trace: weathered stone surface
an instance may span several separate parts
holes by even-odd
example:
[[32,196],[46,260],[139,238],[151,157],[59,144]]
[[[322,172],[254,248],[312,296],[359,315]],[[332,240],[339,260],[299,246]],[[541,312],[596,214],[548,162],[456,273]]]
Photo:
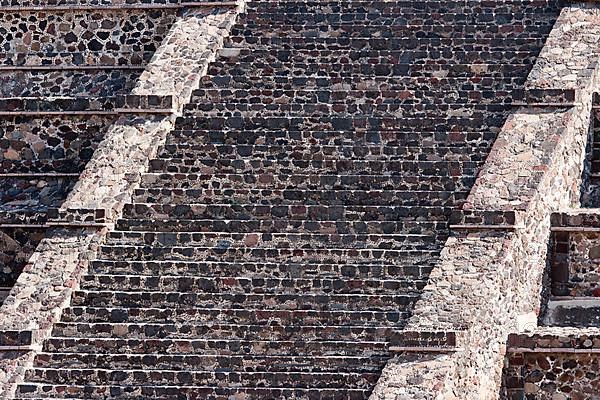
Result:
[[[600,14],[598,7],[576,7],[564,9],[548,40],[548,47],[541,53],[545,56],[533,69],[526,87],[539,88],[576,88],[579,103],[570,109],[520,109],[508,119],[464,206],[466,210],[497,211],[514,210],[521,214],[525,226],[513,232],[488,232],[476,230],[453,235],[448,241],[439,264],[432,272],[429,283],[407,327],[411,331],[438,329],[462,330],[462,340],[466,348],[456,350],[432,368],[451,372],[444,388],[434,388],[435,381],[426,381],[411,388],[426,399],[453,394],[465,399],[497,398],[506,337],[511,331],[535,327],[537,321],[525,317],[539,313],[541,291],[550,229],[550,215],[553,211],[578,205],[592,102],[592,94],[597,88],[597,63],[595,58]],[[378,399],[393,398],[401,391],[383,383],[396,379],[401,380],[415,369],[401,357],[389,364],[373,396]],[[583,75],[581,79],[570,79],[579,74]],[[574,51],[557,51],[564,47]]]
[[[6,328],[38,329],[42,343],[63,304],[72,301],[27,377],[29,383],[20,386],[19,396],[41,395],[39,383],[68,384],[71,397],[169,397],[167,388],[141,386],[153,379],[162,386],[177,381],[177,395],[192,398],[223,396],[258,398],[366,398],[374,385],[397,328],[407,322],[413,335],[396,341],[407,346],[444,346],[440,355],[402,356],[388,364],[372,398],[486,399],[497,386],[504,336],[536,310],[550,211],[573,202],[578,188],[591,87],[574,97],[570,86],[527,85],[527,101],[579,101],[575,108],[544,110],[521,108],[504,122],[560,6],[555,2],[376,2],[253,2],[217,61],[209,66],[239,10],[183,10],[125,102],[136,109],[152,105],[163,111],[174,105],[176,114],[122,116],[111,126],[66,202],[51,214],[53,223],[118,224],[83,277],[89,253],[103,238],[103,230],[90,231],[54,281],[54,269],[36,283],[41,292],[28,302],[27,271],[7,301]],[[451,236],[412,319],[407,317],[448,232],[445,224],[453,208],[461,204],[499,131],[499,138],[464,208],[449,221],[465,224],[511,225],[510,231],[462,232]],[[5,379],[9,389],[31,362],[31,353],[6,353],[2,369],[19,372]],[[186,373],[145,370],[158,364],[139,357],[145,351],[187,353],[160,359],[164,366],[190,368]],[[576,44],[568,55],[581,62],[594,43],[579,39],[590,23],[567,37]],[[406,260],[419,271],[415,279],[387,279],[385,275]],[[169,334],[190,336],[178,341],[163,337],[155,322],[172,321]],[[16,321],[29,312],[36,313],[37,325],[22,327]],[[65,387],[48,385],[42,395],[65,396]],[[42,246],[36,256],[50,264],[54,250]],[[199,333],[189,320],[221,326]],[[103,43],[93,37],[86,42],[90,52],[99,52]],[[66,79],[60,90],[89,90]],[[214,352],[215,359],[197,358],[193,351]],[[150,278],[123,276],[141,271],[153,271]],[[262,328],[258,331],[238,327],[240,321]],[[241,352],[265,359],[231,356]],[[357,325],[357,330],[338,329],[345,324]],[[114,371],[112,362],[131,367]],[[573,75],[586,69],[575,62]],[[164,269],[182,276],[161,276]],[[93,395],[84,385],[96,383]],[[91,344],[100,355],[86,353]],[[394,265],[372,263],[395,259]],[[150,326],[143,333],[134,324]],[[217,381],[231,387],[210,387]]]
[[[83,140],[83,132],[90,135],[85,144],[91,151],[85,158],[91,158],[74,190],[63,204],[64,210],[53,212],[52,216],[68,223],[113,222],[120,212],[120,208],[130,197],[141,172],[145,170],[148,160],[164,140],[165,133],[171,129],[174,118],[170,115],[139,114],[121,117],[104,132],[97,131],[103,139],[99,146],[94,126],[96,117],[80,119],[72,125],[64,122],[56,129],[75,143],[58,142],[62,136],[49,136],[45,143],[40,144],[32,132],[42,132],[29,123],[22,133],[14,133],[16,128],[7,127],[4,158],[7,170],[17,170],[37,164],[42,171],[54,162],[40,162],[48,154],[50,146],[78,149],[77,140]],[[63,309],[70,301],[72,290],[77,287],[80,277],[105,236],[106,230],[99,227],[77,228],[53,228],[39,245],[1,308],[2,318],[0,331],[36,332],[35,348],[48,336],[54,322],[58,320]],[[160,102],[170,95],[168,107],[173,107],[172,97],[177,97],[177,105],[183,104],[192,92],[183,88],[183,84],[194,87],[218,48],[239,11],[229,7],[222,11],[212,8],[185,12],[169,33],[164,25],[147,20],[148,24],[161,32],[147,32],[157,44],[162,40],[161,34],[166,34],[164,47],[150,64],[159,66],[150,67],[143,80],[160,82],[171,76],[181,79],[182,83],[167,85],[154,92],[147,86],[143,89],[133,89],[132,95],[114,104],[131,108],[164,107]],[[33,360],[34,352],[25,350],[2,352],[0,380],[2,397],[8,398]],[[116,21],[83,14],[79,17],[94,35],[101,35],[103,21],[114,28]],[[77,163],[77,172],[83,167],[82,159],[66,154],[58,156],[63,165],[69,165],[70,158]],[[26,247],[7,236],[15,253]],[[134,37],[147,28],[139,24],[129,30]],[[81,135],[69,136],[74,126],[82,130]],[[59,123],[57,118],[44,123],[49,128]],[[160,11],[141,14],[163,18]],[[167,10],[170,19],[175,20],[175,12]],[[95,39],[91,39],[85,46],[92,45]],[[101,46],[109,46],[109,38]],[[150,40],[145,46],[154,46]],[[51,203],[54,208],[61,203]],[[22,107],[23,103],[19,102],[16,107]],[[157,78],[152,73],[157,73],[161,76]],[[64,33],[69,30],[65,24]],[[142,80],[137,85],[144,86]],[[102,49],[89,49],[96,52]]]

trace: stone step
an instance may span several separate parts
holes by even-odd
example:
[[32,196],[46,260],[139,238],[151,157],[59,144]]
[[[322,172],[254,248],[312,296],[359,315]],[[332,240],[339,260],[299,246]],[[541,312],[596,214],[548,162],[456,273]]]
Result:
[[[331,311],[343,310],[348,311],[391,311],[409,312],[413,305],[418,299],[417,291],[426,285],[426,281],[414,282],[416,289],[396,290],[387,289],[381,282],[380,288],[352,290],[352,280],[337,290],[318,287],[319,281],[315,280],[313,290],[300,289],[295,292],[291,289],[275,287],[265,291],[270,293],[236,293],[235,291],[222,293],[220,288],[206,289],[198,288],[199,293],[189,292],[128,291],[115,292],[112,286],[106,291],[80,290],[74,293],[71,304],[75,306],[104,307],[143,308],[157,307],[162,308],[176,308],[184,306],[210,310],[220,308],[235,310],[256,309],[266,311],[300,310]],[[347,294],[353,291],[366,294]],[[397,280],[393,285],[388,285],[398,287]],[[235,278],[230,281],[236,282]]]
[[395,160],[389,161],[367,160],[294,160],[236,159],[198,159],[176,158],[159,158],[150,160],[149,167],[149,172],[190,173],[199,173],[203,174],[216,173],[241,174],[292,174],[296,173],[311,174],[327,174],[331,173],[342,174],[346,173],[372,175],[377,173],[394,175],[407,174],[429,175],[436,174],[451,175],[455,174],[464,175],[476,175],[482,163],[478,162],[459,160],[438,160],[434,161],[420,160],[416,163],[412,160]]
[[396,309],[389,311],[369,311],[365,310],[355,311],[342,310],[330,311],[306,310],[288,310],[284,309],[276,310],[252,309],[228,309],[216,308],[212,309],[184,308],[152,308],[76,307],[72,306],[63,310],[62,322],[109,323],[176,323],[231,324],[281,326],[299,325],[316,326],[359,326],[392,327],[400,329],[410,313]]
[[[501,91],[476,91],[477,95],[496,103],[489,105],[487,109],[481,109],[485,106],[470,106],[469,102],[473,102],[472,93],[464,91],[456,93],[464,103],[455,105],[451,108],[444,105],[415,105],[422,99],[404,98],[399,92],[393,91],[395,99],[384,99],[384,95],[376,95],[360,104],[348,96],[339,102],[330,102],[326,95],[322,100],[315,93],[291,93],[288,97],[285,92],[276,90],[265,95],[255,96],[249,99],[246,93],[235,93],[224,95],[219,94],[196,100],[193,105],[186,106],[185,117],[204,116],[250,118],[258,117],[265,118],[287,116],[292,118],[300,115],[304,118],[314,118],[324,116],[334,116],[340,118],[365,116],[382,118],[386,116],[411,121],[417,118],[438,120],[449,123],[465,120],[472,125],[479,124],[492,125],[505,119],[513,107],[506,103],[516,100],[511,90],[502,89]],[[356,96],[363,100],[369,96],[365,92]],[[433,100],[435,91],[424,94]],[[286,104],[277,104],[280,100],[287,102]],[[346,92],[344,96],[353,94],[353,92]],[[455,94],[448,93],[449,97]]]
[[321,205],[280,205],[238,204],[193,204],[170,205],[137,203],[125,205],[123,214],[124,218],[163,220],[171,220],[176,221],[180,219],[221,220],[289,220],[336,221],[391,221],[420,216],[431,218],[447,216],[453,208],[433,207],[422,207],[419,211],[414,211],[409,207],[398,206],[340,205],[335,206]]
[[385,63],[398,64],[421,63],[429,62],[433,64],[437,63],[448,64],[456,63],[463,64],[534,64],[537,57],[534,52],[509,51],[500,53],[496,52],[463,51],[459,50],[455,51],[443,49],[435,51],[406,50],[402,51],[390,50],[333,50],[329,51],[311,50],[260,50],[232,48],[221,49],[217,58],[224,62],[228,59],[232,62],[248,62],[253,63],[256,59],[261,63],[272,63],[283,62],[328,64],[333,63],[357,64],[370,63]]
[[588,297],[562,297],[558,298],[552,298],[548,301],[547,308],[542,320],[542,324],[548,326],[573,327],[582,327],[580,328],[591,327],[600,328],[600,298]]
[[200,298],[200,294],[210,293],[227,294],[224,298],[234,298],[238,294],[256,294],[261,295],[282,294],[289,295],[293,298],[296,294],[308,293],[312,295],[347,294],[384,294],[401,296],[405,293],[421,290],[426,285],[426,280],[396,278],[374,279],[349,279],[341,277],[321,278],[290,278],[231,276],[218,277],[205,275],[197,276],[153,276],[96,274],[83,276],[79,286],[82,291],[91,292],[99,291],[104,293],[97,296],[103,298],[107,296],[106,292],[115,291],[114,295],[110,297],[121,301],[120,295],[131,292],[137,298],[169,298],[171,294],[177,298]]
[[435,260],[417,262],[405,265],[394,263],[371,263],[357,264],[333,263],[329,264],[300,262],[296,263],[240,262],[235,263],[229,262],[207,261],[201,262],[140,261],[124,261],[96,260],[91,262],[90,273],[95,274],[129,275],[148,276],[199,276],[203,274],[215,277],[238,276],[265,278],[328,278],[367,279],[398,278],[420,280],[426,279],[432,270]]
[[184,323],[132,323],[128,324],[96,323],[67,323],[59,322],[54,325],[52,336],[57,337],[82,338],[105,338],[137,340],[146,339],[170,339],[174,340],[185,339],[234,339],[248,341],[266,340],[279,341],[314,341],[318,340],[335,341],[377,341],[383,338],[392,338],[400,334],[398,330],[392,327],[358,326],[285,326],[206,324]]
[[[369,144],[365,143],[321,145],[309,143],[273,144],[208,144],[180,143],[164,145],[158,158],[193,159],[208,159],[228,160],[255,159],[260,158],[267,161],[287,160],[291,162],[296,162],[300,160],[309,161],[326,162],[359,161],[414,162],[417,167],[420,162],[429,160],[465,161],[482,162],[489,149],[486,142],[491,140],[495,137],[495,133],[485,132],[469,132],[471,139],[483,139],[487,141],[478,146],[465,143],[461,146],[454,145],[433,147],[424,143],[420,146],[389,146],[385,143],[377,143]],[[449,135],[447,132],[439,135]]]
[[289,38],[311,39],[316,38],[402,38],[415,41],[440,41],[458,38],[496,40],[500,41],[511,39],[524,39],[529,38],[533,40],[544,38],[551,30],[551,25],[544,26],[529,24],[510,23],[500,26],[492,24],[477,24],[473,25],[461,24],[436,25],[432,24],[426,25],[384,25],[380,26],[361,22],[351,24],[335,23],[326,24],[318,23],[311,24],[267,23],[257,24],[250,20],[246,19],[245,24],[237,24],[231,31],[232,36],[246,37]]
[[115,398],[126,400],[161,399],[181,398],[202,399],[228,400],[241,395],[248,400],[272,399],[309,400],[319,399],[336,400],[367,400],[372,389],[353,389],[345,387],[313,388],[306,389],[293,386],[285,387],[258,387],[254,386],[246,387],[224,387],[220,385],[210,386],[145,385],[93,385],[89,384],[81,385],[55,385],[39,383],[27,383],[18,385],[17,399],[33,399],[42,400],[80,397],[92,400],[100,399]]
[[412,191],[392,190],[329,190],[259,189],[182,189],[167,187],[161,188],[145,188],[137,189],[133,199],[134,203],[148,203],[168,205],[184,205],[192,203],[207,204],[214,202],[221,204],[250,204],[273,205],[340,205],[350,206],[354,205],[423,206],[441,206],[453,204],[459,204],[467,198],[468,191],[451,192],[443,190],[416,190]]
[[461,1],[444,1],[441,5],[438,0],[427,0],[416,2],[406,0],[389,2],[383,1],[362,1],[358,0],[346,1],[337,0],[319,1],[312,0],[303,2],[293,1],[272,1],[268,2],[254,1],[248,2],[247,6],[248,12],[275,13],[280,10],[289,13],[312,13],[326,10],[330,12],[347,14],[351,13],[368,14],[411,14],[428,12],[443,13],[462,13],[469,12],[476,14],[498,13],[503,14],[529,14],[555,12],[559,10],[561,3],[555,0],[542,1],[524,0],[505,0],[488,3],[475,0]]
[[[142,176],[141,185],[146,188],[157,188],[166,187],[178,189],[230,189],[245,190],[270,188],[274,190],[294,189],[299,190],[389,190],[418,191],[422,190],[437,191],[464,191],[470,188],[475,179],[473,175],[438,176],[434,175],[409,176],[397,175],[338,175],[332,174],[324,175],[298,174],[288,175],[280,174],[274,175],[262,174],[208,174],[146,173]],[[298,209],[291,214],[299,215],[304,214],[304,210]],[[202,205],[216,210],[217,204],[209,205]],[[261,208],[266,211],[267,206]],[[225,204],[226,207],[234,207]],[[183,218],[183,214],[178,216]]]
[[105,245],[143,245],[157,248],[176,245],[190,247],[222,247],[283,248],[321,248],[340,247],[390,249],[412,244],[435,243],[435,238],[430,234],[401,232],[388,234],[369,234],[289,233],[264,233],[260,232],[240,233],[218,232],[153,232],[130,231],[126,232],[110,232]]
[[200,88],[193,91],[193,101],[206,94],[227,93],[234,90],[249,95],[255,95],[264,90],[283,90],[287,93],[316,93],[320,95],[320,99],[326,95],[333,100],[337,100],[345,98],[359,98],[367,93],[367,99],[372,98],[375,92],[379,92],[383,95],[392,96],[395,91],[416,90],[423,92],[458,89],[467,90],[500,90],[504,88],[521,89],[525,79],[521,76],[507,76],[498,78],[477,76],[455,77],[415,77],[411,76],[385,77],[365,77],[361,76],[336,78],[303,76],[285,76],[275,75],[259,77],[249,76],[245,81],[242,76],[213,76],[207,75],[202,78]]
[[345,341],[273,341],[269,340],[257,341],[224,340],[218,339],[194,339],[190,340],[152,339],[147,340],[129,339],[81,338],[64,338],[52,337],[45,342],[44,352],[111,354],[128,354],[161,353],[175,355],[195,354],[200,355],[232,355],[236,354],[247,355],[280,355],[297,356],[304,355],[323,356],[327,355],[352,356],[359,356],[367,352],[374,354],[378,353],[384,355],[389,346],[385,339],[372,342],[364,341],[359,342]]
[[339,234],[388,234],[435,235],[448,229],[446,219],[432,215],[430,220],[426,219],[429,214],[427,209],[417,209],[414,216],[404,217],[391,221],[326,221],[283,219],[273,220],[258,219],[252,220],[178,219],[163,218],[159,219],[118,219],[116,229],[121,232],[139,231],[154,232],[223,232],[244,234],[249,233],[283,233],[287,232],[294,233]]
[[[462,150],[466,147],[487,149],[491,146],[481,141],[481,132],[465,127],[463,131],[450,133],[424,127],[419,131],[386,130],[322,131],[303,131],[258,129],[254,130],[190,130],[174,129],[167,137],[167,145],[227,145],[233,146],[254,145],[292,145],[335,146],[350,145],[358,147],[379,145],[389,147],[402,147],[422,151],[427,149],[439,155],[432,160],[443,159],[444,154]],[[496,135],[490,131],[488,141]],[[293,162],[293,154],[289,157]]]
[[[278,130],[287,129],[295,131],[302,130],[318,131],[331,130],[342,131],[388,129],[396,129],[401,126],[406,132],[419,132],[423,130],[429,131],[434,129],[440,132],[451,132],[464,129],[472,131],[476,128],[482,131],[500,127],[503,123],[507,116],[502,114],[493,116],[472,118],[467,116],[456,116],[450,115],[434,118],[385,116],[361,117],[350,115],[328,116],[322,115],[318,118],[308,117],[301,114],[292,116],[282,113],[277,116],[271,115],[266,117],[252,116],[247,117],[241,116],[204,116],[196,114],[186,115],[177,118],[177,128],[187,130],[229,130],[233,129],[250,130]],[[478,92],[474,92],[475,97],[479,98]],[[481,137],[486,135],[482,132]]]
[[254,12],[250,9],[240,19],[239,24],[260,26],[273,24],[292,25],[300,25],[304,24],[319,25],[339,24],[346,25],[362,24],[366,25],[389,26],[415,25],[419,26],[440,25],[445,26],[463,24],[484,26],[488,25],[547,26],[553,24],[558,15],[557,9],[540,10],[540,12],[532,11],[528,13],[515,12],[499,13],[474,13],[470,10],[457,13],[434,13],[409,11],[403,14],[389,13],[364,13],[348,11],[349,12],[333,12],[328,9],[326,13],[320,12],[278,12],[274,10],[268,13],[260,11]]
[[293,248],[289,249],[269,248],[234,247],[182,247],[178,246],[154,248],[150,246],[130,246],[101,246],[99,258],[117,261],[179,261],[206,260],[211,261],[215,260],[224,261],[251,261],[262,260],[266,262],[280,261],[285,262],[302,260],[312,262],[318,261],[325,262],[336,262],[352,260],[386,260],[397,259],[404,264],[415,258],[437,257],[438,245],[426,245],[404,246],[407,248],[391,249],[319,248]]
[[281,62],[267,63],[256,60],[252,62],[227,62],[227,60],[219,60],[210,64],[207,75],[214,77],[221,77],[231,79],[235,79],[239,77],[260,77],[283,76],[293,77],[297,76],[306,77],[321,77],[333,79],[338,78],[371,79],[375,77],[396,77],[400,76],[423,77],[445,77],[449,78],[470,77],[489,77],[500,78],[514,76],[527,76],[533,64],[489,64],[485,63],[479,64],[419,64],[383,63],[361,64],[327,64],[292,62]]
[[483,51],[496,52],[509,50],[511,51],[538,52],[544,44],[545,37],[527,37],[523,38],[503,37],[485,38],[481,37],[465,38],[460,37],[446,38],[420,38],[396,36],[391,36],[396,32],[388,31],[388,37],[359,36],[355,37],[309,37],[305,36],[287,37],[264,36],[259,33],[266,30],[259,29],[255,34],[233,35],[228,37],[228,48],[237,48],[299,50],[360,50],[364,49],[373,50],[406,50],[437,51],[441,48],[454,49],[464,51]]
[[217,355],[177,355],[156,353],[142,354],[121,354],[51,353],[38,353],[34,361],[37,368],[71,370],[82,368],[87,369],[101,369],[124,370],[130,369],[151,371],[155,370],[221,372],[235,372],[239,373],[248,372],[300,372],[307,373],[311,372],[372,373],[378,373],[385,364],[389,356],[385,354],[366,356],[293,356]]
[[93,384],[115,384],[136,385],[145,384],[151,382],[155,385],[177,385],[184,386],[207,385],[226,385],[230,387],[255,385],[262,381],[274,386],[287,386],[307,388],[326,388],[332,386],[345,386],[369,388],[375,384],[380,374],[375,373],[318,373],[254,372],[200,372],[192,371],[188,372],[167,370],[136,370],[80,369],[70,370],[36,368],[29,371],[26,380],[37,383],[50,382],[54,384],[84,385]]

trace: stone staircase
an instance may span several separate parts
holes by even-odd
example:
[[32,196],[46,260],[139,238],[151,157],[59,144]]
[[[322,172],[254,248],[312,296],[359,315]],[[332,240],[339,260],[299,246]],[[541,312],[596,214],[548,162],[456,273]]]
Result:
[[121,117],[137,113],[124,104],[122,97],[130,93],[183,6],[178,2],[169,3],[150,1],[133,4],[115,1],[41,1],[0,2],[0,286],[11,287],[36,247],[48,230],[48,212],[63,203],[110,126]]
[[17,398],[367,399],[390,355],[389,345],[402,329],[448,235],[447,221],[451,212],[462,204],[539,51],[560,9],[561,2],[508,0],[499,2],[251,1],[229,40],[193,97],[140,186],[81,283],[17,392]]

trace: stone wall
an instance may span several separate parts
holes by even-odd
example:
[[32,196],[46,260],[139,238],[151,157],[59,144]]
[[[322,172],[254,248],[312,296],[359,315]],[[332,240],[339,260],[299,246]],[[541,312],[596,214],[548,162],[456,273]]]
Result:
[[7,398],[14,390],[16,383],[22,380],[24,371],[30,366],[39,344],[49,335],[52,325],[60,316],[62,309],[69,303],[72,290],[77,287],[80,275],[104,238],[107,229],[119,216],[124,203],[129,200],[142,172],[146,170],[149,158],[156,153],[182,107],[196,87],[243,7],[242,1],[237,4],[229,2],[220,7],[201,7],[185,10],[175,22],[132,92],[129,107],[146,109],[157,107],[158,113],[145,113],[120,117],[106,132],[103,139],[61,209],[52,215],[50,223],[53,227],[32,256],[0,310],[3,317],[0,323],[0,397]]
[[600,389],[598,377],[600,342],[600,328],[591,328],[540,327],[530,332],[511,336],[508,343],[508,352],[505,363],[503,384],[500,394],[502,399],[509,400],[576,400],[595,399]]
[[[0,96],[6,97],[35,96],[105,96],[130,92],[142,70],[129,68],[115,68],[132,65],[143,66],[156,50],[176,18],[178,10],[174,8],[156,9],[102,8],[77,10],[48,7],[47,10],[36,10],[4,11],[0,7],[0,47],[4,55],[0,60]],[[95,69],[76,70],[75,66],[97,67]]]
[[[181,11],[181,6],[177,4],[100,2],[96,5],[81,4],[64,6],[55,3],[33,6],[20,2],[18,6],[0,4],[0,153],[1,202],[0,223],[7,248],[0,248],[0,282],[10,287],[23,268],[25,261],[48,228],[46,224],[48,211],[61,206],[112,123],[124,113],[118,111],[124,106],[122,97],[130,94],[151,58],[166,36]],[[129,112],[128,120],[139,118],[139,112]]]
[[[592,103],[592,94],[597,88],[598,70],[595,55],[599,54],[600,10],[593,5],[576,4],[564,9],[529,77],[524,98],[525,104],[507,120],[461,212],[453,216],[454,233],[447,243],[440,262],[434,270],[402,338],[397,343],[398,356],[388,364],[373,394],[372,399],[496,399],[499,392],[506,340],[510,332],[537,325],[550,231],[550,215],[554,210],[579,204],[585,153]],[[420,376],[435,376],[436,379],[415,378],[415,370],[427,371]]]

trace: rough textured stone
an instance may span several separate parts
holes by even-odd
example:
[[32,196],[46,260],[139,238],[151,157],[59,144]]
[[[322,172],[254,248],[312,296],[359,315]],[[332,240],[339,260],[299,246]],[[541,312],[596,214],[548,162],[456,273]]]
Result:
[[[597,54],[599,8],[575,5],[564,9],[548,40],[540,61],[531,72],[527,88],[576,88],[578,104],[569,108],[548,109],[538,108],[521,109],[508,119],[464,206],[465,210],[516,211],[525,225],[514,232],[497,231],[487,232],[477,230],[456,234],[448,240],[439,265],[432,272],[429,283],[407,327],[410,331],[459,330],[466,348],[457,348],[434,367],[447,374],[444,387],[434,388],[434,381],[426,381],[412,388],[413,392],[426,396],[456,396],[466,399],[497,398],[506,337],[512,331],[518,330],[517,322],[524,316],[538,314],[550,227],[550,215],[554,210],[578,205],[592,103],[592,94],[597,88],[597,63],[592,54]],[[414,367],[401,356],[389,364],[373,396],[378,399],[390,398],[401,392],[384,383],[409,375]],[[576,51],[562,53],[562,47]],[[571,79],[580,75],[582,79]]]
[[[140,115],[121,117],[104,133],[102,143],[89,143],[91,150],[96,149],[74,190],[63,204],[65,212],[55,214],[69,223],[114,222],[120,208],[130,197],[141,172],[145,170],[148,159],[160,145],[167,131],[171,129],[174,117],[167,115]],[[50,334],[53,323],[58,320],[63,308],[69,303],[72,291],[78,284],[81,274],[87,267],[88,261],[96,252],[98,244],[104,240],[106,230],[99,227],[76,228],[54,228],[39,245],[1,308],[2,319],[0,331],[33,331],[37,333],[34,347]],[[143,87],[143,80],[162,81],[168,76],[173,76],[194,87],[222,42],[228,28],[235,20],[239,9],[228,7],[222,10],[213,8],[185,11],[170,30],[163,28],[165,34],[164,47],[149,64],[149,71],[137,85]],[[0,380],[2,397],[8,398],[33,360],[34,352],[23,350],[2,352]],[[182,104],[191,93],[182,89],[181,84],[170,84],[171,92],[163,88],[153,93],[149,88],[132,90],[132,94],[150,101],[152,96],[159,100],[167,94],[177,98],[177,104]],[[36,158],[35,153],[23,150],[25,146],[14,141],[7,141],[19,149],[19,153],[7,146],[4,154],[14,159],[7,168],[17,169]],[[91,208],[92,222],[86,217],[73,221],[69,215],[84,214]],[[44,154],[49,144],[55,141],[54,137],[38,148],[39,154]],[[95,117],[82,119],[89,125],[79,125],[80,130],[93,125]],[[102,19],[94,19],[93,14],[83,18],[89,18],[101,24]],[[59,131],[67,133],[71,128],[68,124]],[[26,138],[35,143],[35,138],[27,133]],[[153,34],[152,39],[160,42],[161,38]],[[14,244],[14,251],[19,252],[19,245]],[[152,72],[160,74],[159,78],[154,77]],[[110,211],[100,213],[96,209]],[[141,24],[134,29],[143,29]],[[90,129],[88,134],[93,134],[94,129]],[[99,26],[92,31],[98,33]],[[186,65],[183,70],[178,65]],[[36,129],[29,125],[26,129]],[[60,203],[51,206],[59,207]]]

